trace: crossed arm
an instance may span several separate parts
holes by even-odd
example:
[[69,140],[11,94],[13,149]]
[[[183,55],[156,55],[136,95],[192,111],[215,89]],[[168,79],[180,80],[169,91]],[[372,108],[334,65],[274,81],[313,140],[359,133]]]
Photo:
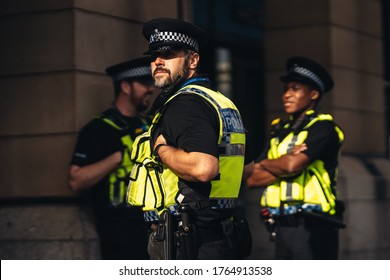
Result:
[[[219,172],[219,162],[217,157],[205,153],[197,152],[192,152],[188,153],[183,150],[167,145],[167,143],[163,135],[160,135],[155,142],[154,148],[160,144],[166,144],[158,149],[158,154],[162,162],[179,177],[187,181],[200,182],[208,182],[215,178]],[[253,161],[244,167],[243,179],[249,177],[253,169]]]
[[154,145],[154,149],[158,144],[165,144],[158,149],[158,154],[162,162],[173,172],[179,177],[183,179],[188,181],[199,182],[207,182],[213,179],[218,175],[219,169],[218,158],[208,154],[199,152],[192,152],[188,153],[183,150],[167,145],[167,142],[163,135],[159,135]]
[[280,177],[286,176],[290,176],[300,172],[309,164],[309,158],[305,153],[301,153],[307,149],[306,144],[302,144],[294,147],[291,152],[276,159],[271,160],[265,159],[261,161],[254,164],[254,169],[252,174],[246,181],[247,186],[250,188],[262,187],[266,187]]

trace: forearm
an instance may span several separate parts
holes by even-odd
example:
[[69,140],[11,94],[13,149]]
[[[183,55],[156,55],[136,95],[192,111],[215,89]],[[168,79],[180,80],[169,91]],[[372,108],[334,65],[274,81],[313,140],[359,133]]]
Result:
[[254,163],[253,161],[245,165],[244,166],[242,178],[242,182],[243,180],[244,182],[253,174],[254,168]]
[[180,178],[188,181],[199,182],[206,182],[210,181],[216,177],[219,171],[219,165],[218,158],[208,154],[197,152],[192,152],[188,153],[183,150],[170,146],[166,145],[159,148],[158,153],[161,160],[166,166]]
[[259,162],[255,163],[253,175],[247,180],[247,187],[266,187],[273,182],[279,178],[287,177],[292,176],[300,172],[311,162],[305,153],[303,153],[307,148],[305,144],[300,144],[302,145],[297,145],[291,150],[289,154],[286,154],[276,159],[265,159]]
[[277,177],[273,174],[263,168],[260,163],[255,163],[254,165],[254,169],[252,174],[246,181],[246,185],[250,188],[266,187],[277,179]]
[[273,160],[268,159],[262,160],[260,163],[263,168],[271,173],[277,177],[285,177],[292,176],[300,172],[308,165],[309,161],[308,157],[305,154],[301,153],[299,154],[288,154],[284,155],[277,159],[271,159]]
[[122,156],[121,152],[117,152],[98,162],[88,165],[82,167],[75,165],[70,166],[68,183],[72,190],[77,191],[88,189],[94,186],[117,167],[121,163]]

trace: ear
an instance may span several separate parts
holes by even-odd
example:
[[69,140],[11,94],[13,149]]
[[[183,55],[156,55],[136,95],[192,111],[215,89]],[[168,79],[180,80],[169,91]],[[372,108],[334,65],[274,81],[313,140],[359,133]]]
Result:
[[193,70],[197,68],[198,66],[200,57],[198,53],[195,52],[191,55],[190,62],[189,66],[191,70]]
[[313,101],[315,101],[319,99],[320,95],[319,91],[315,89],[313,89],[312,91],[311,89],[310,99]]
[[121,91],[127,95],[129,95],[131,92],[131,87],[129,83],[130,82],[124,81],[123,81],[120,83]]

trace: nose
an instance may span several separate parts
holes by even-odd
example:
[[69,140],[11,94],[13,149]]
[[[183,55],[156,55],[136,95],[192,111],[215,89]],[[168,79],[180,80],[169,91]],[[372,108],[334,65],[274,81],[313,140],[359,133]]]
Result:
[[289,99],[292,95],[291,93],[291,89],[290,88],[286,88],[283,92],[282,96],[282,100],[285,101]]
[[154,64],[157,65],[163,65],[163,61],[164,61],[161,57],[157,56],[156,56],[152,58],[152,62],[156,63]]
[[291,95],[292,91],[290,87],[288,87],[284,89],[283,94],[284,97],[287,97]]

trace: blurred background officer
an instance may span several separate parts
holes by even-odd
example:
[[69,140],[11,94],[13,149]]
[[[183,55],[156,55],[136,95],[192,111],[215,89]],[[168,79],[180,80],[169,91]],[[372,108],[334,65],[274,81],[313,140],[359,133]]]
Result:
[[330,115],[317,113],[317,106],[323,94],[333,89],[333,80],[329,73],[319,64],[305,57],[292,57],[286,62],[287,74],[280,78],[284,84],[283,103],[285,111],[290,117],[286,120],[277,119],[272,122],[270,140],[263,152],[255,162],[255,168],[252,175],[247,181],[248,187],[266,187],[261,199],[262,215],[271,233],[271,238],[275,240],[275,259],[338,259],[338,229],[343,226],[339,218],[342,211],[336,202],[336,181],[339,156],[344,137],[342,130],[335,123]]
[[106,73],[112,77],[115,90],[115,99],[112,107],[98,115],[81,129],[70,165],[69,174],[69,185],[75,191],[89,190],[92,197],[96,218],[97,231],[100,236],[102,259],[147,259],[147,239],[146,226],[144,222],[141,209],[136,207],[129,207],[125,200],[129,174],[133,165],[130,159],[131,146],[136,136],[146,131],[150,123],[139,115],[149,107],[150,98],[155,89],[151,75],[150,64],[150,59],[145,57],[114,65],[106,69]]
[[[144,24],[143,35],[149,42],[149,48],[147,52],[151,57],[152,73],[156,86],[163,89],[152,106],[150,113],[155,115],[151,130],[153,153],[156,159],[176,175],[179,179],[163,182],[167,194],[172,187],[175,191],[175,204],[167,210],[173,215],[179,213],[180,225],[176,222],[175,229],[178,237],[179,249],[173,258],[180,259],[235,259],[240,257],[236,254],[237,244],[234,244],[232,217],[235,209],[244,170],[250,172],[253,162],[248,158],[244,159],[245,153],[245,130],[239,113],[235,105],[220,93],[215,91],[206,75],[199,75],[200,48],[206,37],[205,33],[197,27],[187,22],[176,19],[154,19]],[[160,209],[154,209],[145,215],[151,221],[161,221]],[[155,199],[151,205],[161,205],[160,200],[168,199],[164,196],[156,197],[157,189],[146,200]],[[248,165],[244,168],[245,160]]]

